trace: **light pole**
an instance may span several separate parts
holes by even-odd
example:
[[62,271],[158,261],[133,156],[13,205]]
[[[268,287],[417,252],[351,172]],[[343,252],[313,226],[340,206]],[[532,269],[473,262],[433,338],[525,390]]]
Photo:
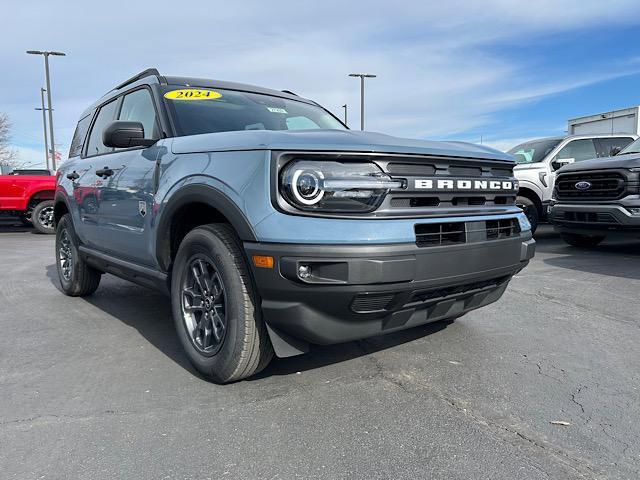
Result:
[[46,110],[44,100],[44,92],[47,91],[43,88],[41,88],[41,108],[35,108],[35,110],[41,110],[42,112],[43,127],[44,133],[45,152],[45,156],[46,168],[49,169],[49,154],[47,134],[46,114]]
[[54,136],[53,114],[52,113],[53,110],[51,96],[51,92],[48,57],[51,55],[56,56],[65,56],[65,53],[56,51],[46,51],[28,50],[26,54],[43,55],[44,57],[46,83],[46,87],[48,102],[48,107],[49,125],[52,157],[51,160],[52,169],[56,171],[56,150]]
[[361,130],[364,130],[364,78],[374,78],[377,76],[373,74],[352,73],[348,75],[351,77],[360,77],[361,95]]
[[345,104],[341,107],[344,109],[344,124],[348,126],[347,117],[347,108],[348,108],[347,104]]

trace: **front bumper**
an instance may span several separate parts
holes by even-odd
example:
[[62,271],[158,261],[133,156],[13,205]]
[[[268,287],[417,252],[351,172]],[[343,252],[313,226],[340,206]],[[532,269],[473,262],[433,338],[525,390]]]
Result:
[[[550,209],[549,220],[557,230],[569,233],[595,234],[612,233],[630,233],[636,235],[640,232],[640,215],[632,215],[630,211],[622,205],[610,203],[592,204],[554,203]],[[640,208],[640,201],[633,202],[633,208]]]
[[[369,337],[443,319],[455,317],[498,300],[513,275],[525,267],[534,254],[535,243],[528,230],[513,237],[466,244],[420,248],[414,243],[383,245],[302,245],[259,243],[244,243],[249,260],[255,255],[273,256],[274,269],[251,266],[262,302],[262,311],[273,337],[274,331],[311,344],[331,344]],[[298,277],[299,265],[309,265],[314,276],[304,280]]]

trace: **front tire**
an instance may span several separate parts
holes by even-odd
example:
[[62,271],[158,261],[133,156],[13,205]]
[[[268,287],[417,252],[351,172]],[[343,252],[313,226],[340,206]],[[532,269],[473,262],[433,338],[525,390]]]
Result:
[[69,214],[64,214],[58,223],[56,231],[56,240],[55,245],[57,270],[62,289],[65,294],[71,296],[84,296],[92,294],[98,288],[101,277],[101,272],[91,267],[80,257],[78,249],[78,240]]
[[531,233],[534,234],[537,229],[539,222],[539,213],[535,203],[530,199],[526,197],[522,196],[517,196],[516,201],[516,205],[522,209],[531,225]]
[[180,245],[172,271],[171,294],[173,315],[178,337],[191,363],[200,373],[218,383],[232,382],[252,376],[265,368],[274,354],[261,313],[260,305],[238,240],[233,230],[226,224],[212,224],[199,227],[188,233]]
[[568,244],[572,246],[579,247],[593,247],[598,245],[605,239],[605,235],[587,235],[568,233],[561,233],[561,238]]
[[54,202],[51,200],[46,200],[37,204],[33,210],[31,217],[32,224],[37,231],[44,234],[55,234],[54,219]]

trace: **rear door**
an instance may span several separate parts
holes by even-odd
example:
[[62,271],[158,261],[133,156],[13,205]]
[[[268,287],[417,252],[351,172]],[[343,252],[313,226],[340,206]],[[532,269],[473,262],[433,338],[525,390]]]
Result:
[[621,150],[634,140],[632,137],[621,136],[619,137],[609,137],[599,138],[595,139],[596,146],[598,150],[598,157],[611,157],[615,148]]

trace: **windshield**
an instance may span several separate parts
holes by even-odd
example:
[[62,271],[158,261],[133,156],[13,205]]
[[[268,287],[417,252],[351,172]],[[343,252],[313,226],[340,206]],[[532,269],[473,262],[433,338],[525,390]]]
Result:
[[262,94],[220,89],[182,88],[175,87],[164,88],[164,98],[175,122],[178,135],[191,135],[207,133],[249,130],[272,130],[347,129],[344,125],[321,107],[303,102]]
[[617,154],[617,155],[621,155],[633,153],[640,153],[640,138],[638,139],[637,139],[631,143]]
[[561,139],[548,139],[544,140],[539,140],[523,143],[507,151],[515,156],[515,160],[517,164],[523,164],[540,162],[560,143]]

